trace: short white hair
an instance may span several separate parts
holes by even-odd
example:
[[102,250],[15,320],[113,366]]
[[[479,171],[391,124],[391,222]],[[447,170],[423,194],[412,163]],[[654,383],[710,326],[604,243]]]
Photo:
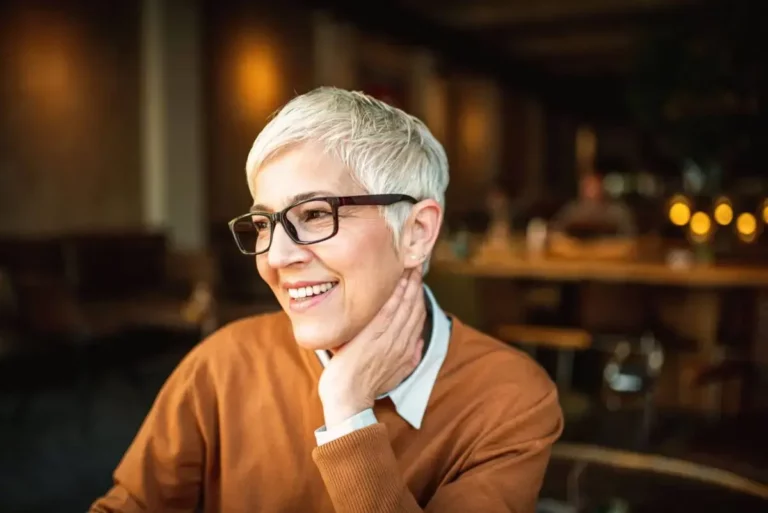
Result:
[[[419,200],[432,199],[445,209],[445,192],[449,181],[447,156],[444,149],[422,121],[393,106],[362,93],[330,87],[321,87],[296,97],[279,110],[257,137],[247,158],[246,171],[249,189],[255,198],[255,177],[261,167],[271,158],[283,151],[304,143],[313,142],[321,144],[325,151],[339,159],[352,172],[353,178],[370,194],[407,194]],[[401,231],[411,209],[411,204],[401,203],[384,208],[384,217],[393,234],[397,246]]]

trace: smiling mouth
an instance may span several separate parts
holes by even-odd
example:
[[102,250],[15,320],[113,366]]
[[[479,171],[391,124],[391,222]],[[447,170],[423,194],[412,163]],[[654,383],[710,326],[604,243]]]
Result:
[[301,302],[305,301],[325,295],[334,288],[339,282],[325,282],[308,286],[293,288],[288,288],[288,294],[292,301]]

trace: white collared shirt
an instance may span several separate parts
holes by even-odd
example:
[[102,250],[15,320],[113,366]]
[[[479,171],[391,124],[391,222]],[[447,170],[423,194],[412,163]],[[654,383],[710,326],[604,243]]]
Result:
[[[399,415],[417,430],[421,427],[429,399],[440,369],[445,359],[449,345],[451,324],[449,319],[438,304],[429,288],[424,285],[432,315],[432,327],[429,344],[426,352],[419,364],[409,377],[392,390],[376,399],[390,397]],[[371,407],[353,416],[329,430],[323,426],[315,431],[317,444],[321,445],[378,422]],[[330,360],[330,355],[325,351],[315,351],[324,367]]]

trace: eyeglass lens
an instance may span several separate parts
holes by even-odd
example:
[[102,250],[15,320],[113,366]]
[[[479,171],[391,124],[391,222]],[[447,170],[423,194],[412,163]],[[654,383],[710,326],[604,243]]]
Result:
[[[334,209],[329,202],[324,200],[314,200],[298,204],[285,212],[284,221],[284,226],[290,237],[297,242],[306,243],[316,242],[331,236],[335,229]],[[266,251],[270,246],[270,242],[273,231],[270,217],[255,214],[238,220],[233,226],[235,235],[241,248],[246,251],[258,253]]]

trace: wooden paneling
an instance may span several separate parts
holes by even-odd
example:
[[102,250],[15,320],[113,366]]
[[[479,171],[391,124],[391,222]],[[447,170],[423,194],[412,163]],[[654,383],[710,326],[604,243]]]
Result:
[[577,1],[567,0],[540,0],[535,2],[500,2],[488,1],[456,2],[450,7],[440,9],[438,15],[441,20],[456,26],[485,26],[502,24],[513,25],[537,22],[550,22],[570,18],[609,16],[623,13],[642,14],[650,11],[668,9],[698,3],[694,0],[581,0]]
[[267,6],[251,2],[229,2],[225,5],[210,1],[207,5],[206,17],[208,31],[206,45],[207,118],[208,166],[208,207],[210,219],[226,230],[226,225],[221,223],[248,209],[251,203],[244,170],[249,149],[270,115],[295,95],[308,91],[314,84],[312,15],[309,11],[271,4]]
[[29,235],[77,230],[137,227],[141,222],[139,109],[140,99],[139,2],[45,2],[32,0],[0,4],[0,182],[0,232]]

